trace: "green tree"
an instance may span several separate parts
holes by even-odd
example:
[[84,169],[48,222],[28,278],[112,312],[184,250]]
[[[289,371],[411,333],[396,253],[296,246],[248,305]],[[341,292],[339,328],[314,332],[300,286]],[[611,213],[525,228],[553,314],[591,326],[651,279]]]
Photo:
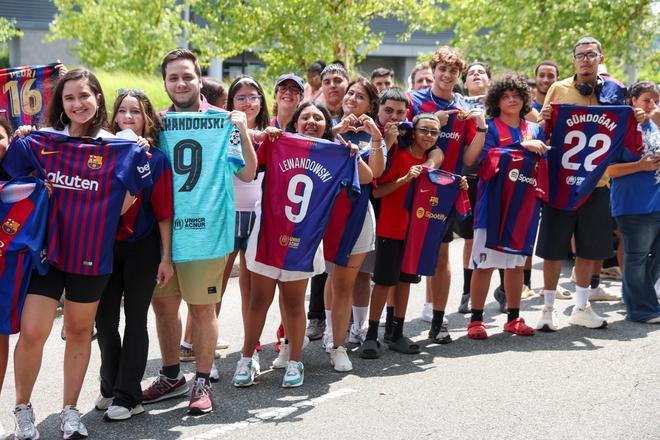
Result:
[[317,59],[340,59],[350,67],[361,60],[381,43],[382,35],[373,32],[370,26],[372,20],[379,18],[395,18],[408,24],[408,31],[399,37],[406,40],[412,32],[427,27],[440,11],[439,0],[328,0],[313,2],[306,0],[245,0],[238,2],[231,0],[193,0],[192,10],[206,21],[207,25],[197,34],[191,36],[196,45],[208,56],[214,55],[226,58],[237,54],[246,48],[252,48],[267,65],[267,74],[273,74],[294,70],[301,70]]
[[174,47],[178,46],[185,31],[191,32],[194,28],[191,24],[183,22],[182,15],[189,1],[163,0],[53,0],[58,11],[50,27],[50,34],[46,41],[62,39],[76,40],[76,44],[71,49],[77,53],[82,63],[90,67],[135,72],[154,72],[158,67],[163,54]]
[[579,38],[590,35],[602,42],[606,66],[616,77],[624,79],[624,68],[626,64],[643,67],[657,72],[660,62],[658,51],[653,47],[660,24],[660,17],[653,10],[653,1],[649,0],[503,0],[493,1],[487,0],[455,1],[447,1],[447,7],[434,23],[432,30],[454,29],[455,36],[452,43],[464,50],[468,60],[478,59],[486,61],[498,70],[514,70],[530,74],[535,64],[544,59],[551,59],[559,63],[563,78],[572,72],[572,46]]
[[20,37],[23,35],[21,31],[16,28],[16,21],[13,19],[7,19],[3,17],[0,17],[0,43],[4,43],[10,40],[15,37]]

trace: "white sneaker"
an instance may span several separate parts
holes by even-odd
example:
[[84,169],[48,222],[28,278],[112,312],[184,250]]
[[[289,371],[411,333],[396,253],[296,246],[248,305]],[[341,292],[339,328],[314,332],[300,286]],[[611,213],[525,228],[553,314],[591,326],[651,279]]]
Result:
[[569,319],[569,324],[574,325],[583,326],[589,328],[602,328],[607,325],[607,321],[594,312],[591,306],[588,305],[582,308],[575,307]]
[[351,371],[353,368],[352,364],[349,358],[345,347],[341,346],[330,351],[330,361],[336,371],[340,372],[344,372]]
[[273,361],[272,368],[277,369],[281,369],[286,367],[290,358],[290,349],[289,344],[283,341],[280,348],[280,351],[277,358]]
[[259,375],[261,371],[260,370],[260,356],[258,350],[253,353],[252,359],[252,363],[254,370],[255,368],[256,375]]
[[289,361],[284,375],[282,383],[282,387],[289,388],[294,387],[298,387],[302,385],[304,381],[304,367],[302,363],[303,362]]
[[114,398],[110,397],[105,397],[101,394],[99,394],[95,402],[95,409],[101,411],[107,410],[112,404]]
[[621,296],[613,293],[604,289],[604,288],[600,286],[594,289],[588,287],[589,295],[589,301],[619,301],[623,298]]
[[215,364],[216,363],[213,363],[209,374],[209,378],[211,382],[218,382],[220,377],[219,376],[219,372]]
[[525,299],[530,298],[534,296],[534,292],[529,286],[525,285],[523,285],[523,288],[521,294],[521,299]]
[[334,342],[332,334],[328,334],[327,331],[323,336],[322,340],[322,344],[324,348],[324,349],[327,353],[331,353],[331,350],[332,352],[334,346]]
[[18,440],[35,440],[41,438],[34,422],[35,418],[33,409],[30,403],[26,404],[22,404],[16,405],[13,411],[15,422],[15,427],[14,438]]
[[111,405],[107,410],[104,415],[104,419],[110,421],[117,421],[126,420],[132,417],[132,416],[140,414],[144,412],[144,408],[140,403],[131,409],[121,406]]
[[352,324],[349,331],[348,342],[354,344],[361,344],[365,339],[368,328],[366,327],[359,328],[354,324]]
[[254,367],[253,360],[249,358],[242,358],[238,361],[237,366],[233,380],[233,385],[236,387],[247,387],[253,385],[255,377],[257,373]]
[[432,322],[433,316],[433,307],[431,303],[424,303],[421,315],[421,319],[426,322]]
[[67,405],[62,410],[60,414],[60,428],[64,440],[86,438],[88,434],[86,427],[82,422],[80,412],[72,405]]
[[555,322],[555,317],[556,313],[554,307],[543,307],[541,314],[541,317],[536,325],[535,329],[546,332],[553,332],[558,330],[558,327]]

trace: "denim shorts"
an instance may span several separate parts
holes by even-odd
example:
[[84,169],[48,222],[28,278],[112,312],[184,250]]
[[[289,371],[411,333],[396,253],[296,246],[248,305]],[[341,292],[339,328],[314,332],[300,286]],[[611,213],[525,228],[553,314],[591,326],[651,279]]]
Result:
[[234,252],[240,251],[244,252],[247,248],[248,239],[253,229],[255,223],[256,215],[254,211],[236,211],[235,230],[235,237]]

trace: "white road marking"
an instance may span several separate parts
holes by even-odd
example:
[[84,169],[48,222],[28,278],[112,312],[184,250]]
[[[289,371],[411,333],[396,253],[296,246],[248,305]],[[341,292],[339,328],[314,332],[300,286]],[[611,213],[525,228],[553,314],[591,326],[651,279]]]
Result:
[[270,408],[259,411],[252,417],[241,421],[219,427],[190,437],[187,437],[183,440],[197,440],[214,439],[219,438],[230,432],[237,430],[241,430],[257,424],[263,423],[264,421],[277,420],[288,416],[305,407],[312,407],[324,402],[345,396],[357,392],[357,390],[348,388],[343,388],[328,393],[318,397],[294,403],[290,406],[278,408]]

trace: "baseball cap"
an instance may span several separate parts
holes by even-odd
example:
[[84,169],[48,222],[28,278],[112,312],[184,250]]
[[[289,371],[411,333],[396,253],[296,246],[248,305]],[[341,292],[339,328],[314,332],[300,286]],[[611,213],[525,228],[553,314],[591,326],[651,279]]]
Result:
[[301,92],[304,92],[304,84],[302,78],[292,73],[288,74],[284,74],[278,77],[277,81],[276,82],[276,87],[283,83],[285,81],[290,80],[294,81],[299,88],[300,88]]

